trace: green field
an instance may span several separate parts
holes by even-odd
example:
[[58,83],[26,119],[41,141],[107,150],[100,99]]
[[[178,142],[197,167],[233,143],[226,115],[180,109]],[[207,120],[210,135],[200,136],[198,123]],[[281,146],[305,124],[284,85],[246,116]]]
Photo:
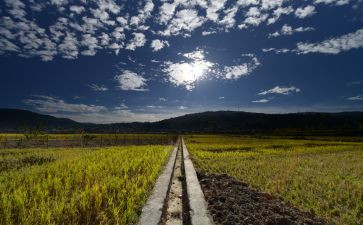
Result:
[[171,152],[172,146],[144,145],[146,146],[134,146],[91,148],[18,149],[8,149],[0,150],[0,224],[136,224],[142,208],[153,187],[155,181],[158,175]]
[[185,137],[187,145],[198,170],[209,173],[225,173],[249,184],[253,187],[283,198],[303,210],[311,212],[325,219],[331,224],[348,224],[352,225],[363,224],[363,142],[354,142],[336,141],[340,138],[324,138],[320,140],[316,137],[312,140],[299,140],[270,137],[257,138],[246,136],[222,136],[194,135]]

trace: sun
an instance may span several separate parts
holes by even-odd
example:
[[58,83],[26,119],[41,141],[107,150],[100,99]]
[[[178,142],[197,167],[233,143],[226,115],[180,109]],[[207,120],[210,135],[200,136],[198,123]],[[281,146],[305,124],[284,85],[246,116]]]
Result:
[[177,63],[168,62],[165,70],[163,70],[169,74],[169,80],[178,86],[184,86],[188,90],[192,90],[195,86],[196,82],[205,78],[210,70],[215,65],[211,62],[207,61],[204,57],[204,52],[199,50],[191,53],[184,54],[182,55],[190,60],[186,61],[181,61]]
[[195,81],[199,79],[203,76],[205,72],[208,68],[208,67],[205,63],[204,61],[196,61],[191,64],[192,70],[194,77],[194,81]]

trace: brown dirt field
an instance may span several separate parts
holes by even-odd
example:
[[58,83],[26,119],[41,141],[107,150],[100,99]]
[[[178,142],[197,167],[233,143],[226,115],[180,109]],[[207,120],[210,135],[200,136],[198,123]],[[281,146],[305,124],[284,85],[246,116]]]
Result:
[[310,213],[304,212],[295,207],[290,204],[285,202],[278,198],[251,188],[247,184],[237,180],[236,179],[224,174],[220,175],[198,173],[198,177],[208,205],[208,208],[216,225],[304,225],[325,225],[328,223],[322,219],[318,218]]

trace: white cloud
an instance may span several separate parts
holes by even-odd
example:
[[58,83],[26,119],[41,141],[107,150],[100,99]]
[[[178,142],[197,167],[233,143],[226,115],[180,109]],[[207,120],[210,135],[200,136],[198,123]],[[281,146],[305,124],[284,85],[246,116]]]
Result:
[[60,6],[68,4],[68,0],[50,0],[51,3],[55,5]]
[[88,48],[88,49],[81,52],[82,55],[92,56],[96,54],[96,49],[98,49],[102,47],[98,46],[98,42],[97,38],[93,37],[89,34],[85,34],[84,36],[83,34],[83,38],[80,44],[83,46]]
[[89,85],[88,86],[94,91],[104,92],[110,90],[105,86],[103,85],[91,84]]
[[225,10],[224,9],[225,17],[224,15],[223,19],[219,20],[218,24],[223,25],[225,29],[226,33],[230,28],[234,27],[234,26],[236,22],[235,17],[238,11],[238,7],[236,6]]
[[175,2],[173,3],[163,3],[163,5],[159,8],[160,12],[159,13],[159,17],[158,19],[161,24],[167,24],[167,23],[173,16],[174,15],[177,4]]
[[295,16],[301,19],[312,16],[313,15],[316,13],[315,8],[315,6],[311,5],[309,5],[303,8],[297,8],[295,12]]
[[18,0],[5,0],[5,4],[10,8],[8,12],[9,12],[9,14],[13,16],[13,17],[18,19],[22,19],[26,16],[25,5],[22,1]]
[[349,0],[315,0],[314,3],[316,4],[321,3],[328,4],[343,5],[347,4],[351,1]]
[[232,66],[225,66],[224,69],[224,78],[227,79],[238,79],[243,76],[247,76],[261,64],[257,58],[253,55],[246,55],[252,58],[251,62],[249,63],[244,63],[240,65]]
[[77,58],[79,53],[78,48],[78,43],[77,39],[74,34],[70,33],[67,33],[63,41],[59,46],[59,50],[62,55],[63,58],[69,59],[73,59]]
[[262,1],[261,8],[265,10],[268,10],[280,7],[281,7],[284,3],[285,2],[289,0],[260,0]]
[[144,34],[142,33],[134,33],[133,32],[134,38],[130,40],[130,42],[126,45],[126,49],[134,51],[137,47],[141,47],[145,45],[146,41],[146,38]]
[[16,45],[8,40],[4,38],[2,39],[0,39],[0,53],[2,52],[4,53],[5,51],[12,52],[20,52],[20,48]]
[[277,54],[291,52],[291,50],[286,48],[281,49],[271,48],[263,48],[262,51],[265,52],[273,52]]
[[185,106],[184,106],[180,106],[178,107],[180,110],[184,110],[189,108]]
[[118,106],[114,107],[115,110],[122,110],[130,108],[124,103],[122,103]]
[[161,40],[157,39],[153,40],[151,44],[151,48],[153,49],[153,53],[154,52],[158,51],[165,47],[169,47],[170,46],[168,41]]
[[146,106],[146,108],[153,109],[163,109],[164,107],[165,106],[155,105],[150,105]]
[[220,100],[222,100],[226,98],[222,96],[217,98]]
[[94,105],[78,104],[68,103],[61,99],[54,97],[44,96],[38,95],[34,95],[33,98],[27,99],[23,101],[26,104],[32,106],[37,110],[41,112],[50,113],[64,112],[77,113],[97,113],[105,111],[107,111],[107,108],[103,106]]
[[276,37],[284,35],[291,35],[298,32],[304,32],[316,30],[312,27],[302,27],[294,28],[285,24],[283,26],[280,31],[277,31],[268,35],[270,37]]
[[80,14],[85,11],[85,7],[81,6],[73,5],[70,7],[70,11],[77,13],[75,14]]
[[189,59],[198,61],[199,60],[204,60],[205,56],[203,55],[205,54],[203,50],[200,50],[199,49],[195,50],[195,51],[183,54],[183,56]]
[[160,34],[166,36],[183,34],[181,33],[186,32],[185,36],[189,36],[191,32],[202,25],[205,21],[204,17],[198,16],[198,11],[193,9],[184,9],[177,12],[175,18],[170,21],[166,29],[162,32],[160,32]]
[[363,101],[363,95],[358,95],[356,96],[355,96],[347,98],[348,100],[353,101]]
[[237,79],[241,77],[241,76],[245,76],[249,74],[250,70],[249,71],[249,67],[247,63],[244,63],[244,64],[236,66],[227,66],[224,68],[225,74],[226,79]]
[[267,99],[261,99],[252,101],[254,103],[267,103],[271,100]]
[[289,95],[293,93],[294,92],[296,93],[302,91],[298,88],[293,86],[289,87],[283,87],[277,86],[269,90],[258,93],[258,95],[276,94]]
[[246,17],[243,23],[245,25],[249,25],[258,26],[258,25],[266,20],[268,16],[268,14],[262,13],[258,7],[251,7],[246,14]]
[[206,17],[211,20],[215,22],[217,22],[219,18],[219,16],[218,11],[224,8],[224,6],[227,1],[228,0],[216,0],[214,1],[210,1],[210,5],[208,7],[206,11]]
[[119,83],[119,86],[118,86],[121,90],[125,90],[125,91],[129,90],[138,91],[147,91],[149,90],[144,87],[147,86],[146,82],[147,80],[140,75],[138,75],[138,74],[128,70],[126,70],[122,72],[122,74],[115,76],[115,80]]
[[[113,0],[100,0],[96,1],[98,3],[98,7],[102,10],[106,10],[114,14],[118,14],[119,13],[121,9],[119,5]],[[81,0],[83,1],[85,0]]]
[[[315,6],[311,4],[306,6],[306,3],[294,11],[295,4],[290,0],[240,0],[236,1],[220,0],[162,0],[157,3],[151,0],[139,1],[132,6],[135,10],[130,10],[130,1],[108,0],[82,0],[78,2],[67,0],[52,0],[48,1],[32,0],[28,2],[21,0],[4,0],[4,16],[2,15],[0,21],[0,54],[7,53],[24,57],[39,57],[44,61],[50,61],[57,56],[69,59],[76,59],[80,55],[92,56],[103,50],[107,52],[113,52],[118,55],[122,49],[135,50],[146,45],[146,35],[150,33],[165,36],[179,36],[190,37],[193,32],[208,22],[208,28],[202,31],[203,36],[221,32],[227,32],[234,28],[244,29],[253,26],[258,26],[263,23],[272,24],[279,20],[284,15],[288,15],[295,12],[296,16],[300,18],[305,18],[315,13]],[[49,25],[45,26],[41,22],[38,17],[43,11],[55,11]],[[325,4],[344,5],[353,1],[345,0],[312,0],[313,4]],[[150,45],[155,52],[169,45],[167,40],[156,39]],[[295,28],[294,32],[301,32]]]
[[282,15],[288,15],[295,11],[294,10],[291,6],[287,7],[280,7],[274,10],[272,14],[273,14],[273,17],[269,18],[267,22],[267,24],[272,24],[276,22]]
[[138,26],[142,23],[144,23],[148,17],[149,18],[151,15],[151,13],[154,9],[154,4],[152,0],[147,0],[145,4],[144,8],[139,10],[139,14],[136,16],[131,17],[130,22],[131,25]]
[[298,54],[319,53],[332,54],[336,54],[353,49],[362,48],[363,46],[363,29],[360,29],[355,32],[340,36],[340,37],[331,38],[327,40],[321,42],[315,43],[305,43],[301,42],[297,44],[297,50],[296,50]]
[[165,101],[163,102],[167,101],[167,99],[162,97],[157,98],[160,100],[158,101]]
[[238,0],[236,4],[239,6],[244,7],[250,6],[252,5],[256,5],[260,3],[260,0]]
[[205,36],[217,33],[216,31],[204,31],[203,30],[202,35]]

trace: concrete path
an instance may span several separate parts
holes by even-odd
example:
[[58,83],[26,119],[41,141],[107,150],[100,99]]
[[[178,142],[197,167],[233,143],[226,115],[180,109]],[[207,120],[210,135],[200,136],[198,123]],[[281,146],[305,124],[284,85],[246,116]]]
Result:
[[169,161],[165,167],[163,172],[157,180],[152,194],[143,208],[139,223],[139,225],[214,225],[213,221],[207,209],[207,204],[202,191],[192,162],[190,158],[189,153],[184,142],[183,137],[180,137],[170,157]]

